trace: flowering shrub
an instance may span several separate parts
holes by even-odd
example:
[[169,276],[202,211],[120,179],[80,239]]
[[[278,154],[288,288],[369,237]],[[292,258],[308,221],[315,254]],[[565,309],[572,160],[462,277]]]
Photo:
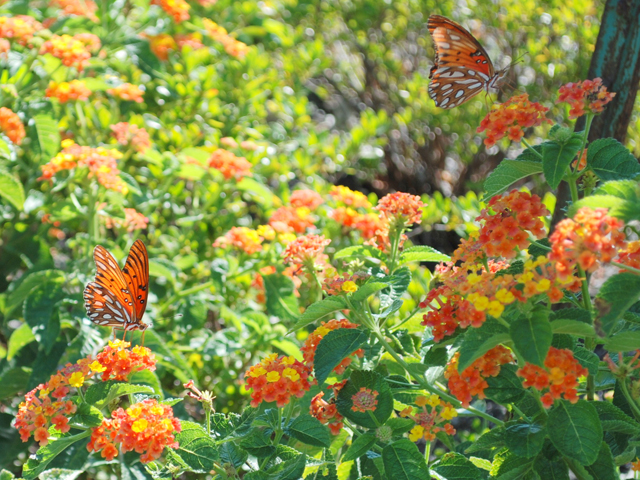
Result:
[[[365,44],[376,36],[372,17],[398,32],[391,18],[407,4],[356,6],[347,22],[337,22],[335,50],[324,49],[318,33],[334,20],[328,4],[310,15],[309,2],[164,1],[115,3],[84,0],[53,0],[20,6],[8,1],[0,18],[0,63],[4,64],[0,116],[0,382],[0,478],[68,478],[359,479],[614,479],[624,469],[640,470],[640,334],[639,165],[627,148],[612,139],[588,140],[592,119],[617,98],[597,79],[560,86],[555,107],[534,88],[490,108],[484,120],[452,122],[472,127],[457,154],[467,160],[485,136],[486,147],[510,146],[508,157],[487,174],[485,198],[416,195],[392,190],[388,181],[415,158],[398,154],[399,143],[441,154],[432,109],[420,103],[424,65],[395,56],[416,50],[411,42],[349,73],[356,114],[337,115],[333,95],[345,85],[332,57],[349,66],[348,43],[356,39],[367,62]],[[132,316],[119,299],[149,300],[145,318],[145,331],[113,331],[93,324],[83,308],[81,292],[93,274],[91,255],[97,245],[106,245],[115,259],[99,256],[102,321]],[[412,87],[388,89],[404,103],[394,111],[394,99],[368,90],[394,80],[379,73],[390,64],[399,64]],[[446,254],[421,243],[444,230],[462,240]],[[568,184],[572,199],[565,212],[556,209],[551,193],[562,181]],[[118,262],[138,236],[148,245],[149,264],[135,251],[121,271]],[[452,158],[447,151],[435,176],[445,183]],[[576,131],[568,121],[583,116],[585,128]],[[385,157],[388,177],[378,170],[377,156]],[[430,124],[408,130],[415,117]],[[348,35],[361,22],[366,35]]]

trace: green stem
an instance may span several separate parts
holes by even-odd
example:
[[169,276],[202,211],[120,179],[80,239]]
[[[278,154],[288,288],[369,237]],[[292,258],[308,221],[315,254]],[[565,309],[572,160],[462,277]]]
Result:
[[392,274],[396,267],[398,255],[399,246],[402,235],[403,229],[395,227],[390,231],[390,235],[392,239],[391,252],[391,258],[388,266],[390,275]]
[[[454,397],[427,383],[425,379],[420,376],[415,375],[401,356],[396,353],[386,340],[380,331],[374,330],[373,333],[387,351],[423,389],[438,395],[442,398],[458,408],[463,408],[461,403]],[[488,414],[472,407],[466,407],[467,410],[493,423],[498,426],[502,426],[503,422]]]
[[522,137],[521,141],[529,150],[539,158],[542,159],[542,154],[541,154],[537,151],[523,138]]
[[578,161],[576,165],[576,169],[575,172],[577,172],[579,168],[580,160],[584,152],[588,138],[589,133],[593,119],[595,115],[589,112],[586,119],[585,129],[583,133],[582,145],[578,157]]
[[637,403],[630,394],[626,385],[626,380],[623,378],[618,381],[624,396],[629,404],[636,419],[640,421],[640,409]]
[[427,464],[427,465],[429,464],[429,460],[431,447],[431,442],[427,442],[425,446],[425,450],[424,457]]
[[550,251],[552,250],[551,247],[544,245],[535,240],[529,239],[530,244],[535,246],[545,251]]
[[211,426],[210,422],[211,410],[211,406],[207,404],[207,408],[205,410],[205,418],[206,422],[207,432],[210,437],[211,434]]
[[633,273],[640,274],[640,269],[634,268],[618,262],[613,261],[610,263],[620,268],[628,271]]

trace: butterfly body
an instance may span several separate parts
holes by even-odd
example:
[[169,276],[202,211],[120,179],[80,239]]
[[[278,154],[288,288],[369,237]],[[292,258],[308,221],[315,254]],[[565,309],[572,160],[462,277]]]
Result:
[[127,331],[139,330],[143,331],[147,329],[148,325],[142,321],[147,302],[149,277],[149,267],[147,250],[142,241],[137,240],[131,248],[124,269],[120,269],[115,259],[106,249],[98,245],[94,250],[94,259],[97,270],[95,281],[88,283],[84,291],[85,308],[90,319],[98,325],[112,327],[116,329]]
[[430,15],[428,22],[428,28],[435,44],[436,54],[434,65],[430,72],[429,94],[438,107],[448,109],[462,104],[484,90],[488,92],[491,88],[498,89],[504,82],[509,68],[496,71],[487,53],[477,40],[465,29],[458,24],[444,17],[437,15]]

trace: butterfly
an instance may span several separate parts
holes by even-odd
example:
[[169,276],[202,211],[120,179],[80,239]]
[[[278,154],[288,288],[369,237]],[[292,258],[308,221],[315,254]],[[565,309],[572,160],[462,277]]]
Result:
[[112,254],[103,247],[99,245],[95,247],[93,255],[97,270],[95,281],[87,284],[84,291],[85,307],[89,318],[98,325],[112,327],[116,330],[124,330],[124,336],[129,331],[139,330],[143,332],[149,327],[142,320],[147,304],[149,280],[149,266],[148,255],[145,245],[141,240],[137,240],[132,246],[122,271]]
[[430,72],[429,96],[435,101],[436,106],[447,109],[461,105],[483,90],[488,92],[489,88],[501,88],[510,67],[496,72],[490,58],[482,46],[466,29],[451,20],[439,15],[430,15],[427,25],[436,47],[435,63]]

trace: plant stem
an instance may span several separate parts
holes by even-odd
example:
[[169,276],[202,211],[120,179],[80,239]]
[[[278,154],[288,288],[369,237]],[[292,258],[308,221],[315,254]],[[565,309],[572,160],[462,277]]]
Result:
[[521,141],[529,150],[539,158],[542,159],[542,154],[541,154],[537,151],[523,138],[522,137]]
[[595,115],[593,113],[589,113],[586,118],[585,129],[583,133],[582,145],[578,157],[578,161],[576,165],[576,173],[579,168],[580,160],[585,150],[586,144],[588,140],[588,137],[592,122]]
[[628,266],[618,262],[612,261],[610,263],[620,268],[628,271],[633,273],[640,274],[640,269]]
[[[415,375],[411,370],[409,366],[404,360],[389,344],[379,330],[374,330],[372,332],[389,353],[421,387],[430,392],[436,394],[458,408],[463,408],[461,403],[454,397],[427,383],[425,379],[420,376]],[[472,407],[466,407],[467,410],[493,423],[498,426],[502,426],[503,422],[488,414]]]
[[629,404],[636,419],[640,421],[640,409],[637,403],[630,394],[626,385],[626,382],[624,378],[619,380],[619,384],[625,398]]

